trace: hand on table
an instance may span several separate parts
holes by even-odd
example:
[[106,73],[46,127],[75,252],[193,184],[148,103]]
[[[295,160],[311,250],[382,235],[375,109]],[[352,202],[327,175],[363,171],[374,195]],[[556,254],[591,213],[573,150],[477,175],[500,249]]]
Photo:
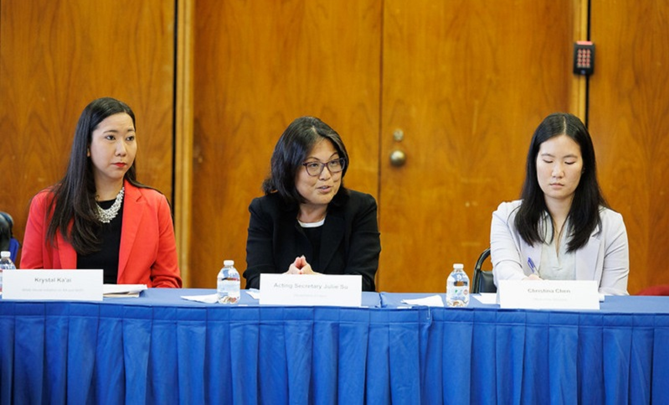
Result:
[[290,266],[288,270],[285,274],[311,274],[309,275],[320,274],[313,271],[312,267],[306,260],[305,255],[297,257],[293,263]]

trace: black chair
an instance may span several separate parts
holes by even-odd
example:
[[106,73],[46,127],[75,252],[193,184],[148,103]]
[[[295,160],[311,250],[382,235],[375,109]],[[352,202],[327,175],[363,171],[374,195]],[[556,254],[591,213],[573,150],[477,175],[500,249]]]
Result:
[[18,240],[14,238],[12,230],[13,228],[13,218],[9,214],[4,212],[0,212],[0,251],[10,251],[12,261],[16,262],[16,258],[18,251],[20,245]]
[[497,289],[494,283],[493,274],[492,270],[484,270],[482,269],[484,262],[490,257],[490,248],[486,248],[480,255],[475,265],[474,272],[474,279],[471,293],[496,293]]

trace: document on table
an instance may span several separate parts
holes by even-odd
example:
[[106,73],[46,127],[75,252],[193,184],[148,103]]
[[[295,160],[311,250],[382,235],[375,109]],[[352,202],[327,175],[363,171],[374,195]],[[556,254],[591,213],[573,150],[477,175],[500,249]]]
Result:
[[121,298],[125,297],[130,298],[135,297],[139,297],[141,292],[147,289],[147,285],[143,284],[103,284],[103,297],[110,298]]
[[[494,305],[498,304],[497,299],[497,294],[495,293],[480,293],[478,294],[471,294],[471,297],[477,299],[480,303],[488,305]],[[604,294],[599,294],[599,301],[602,302],[606,299]]]
[[181,298],[186,300],[204,303],[214,304],[219,302],[219,298],[217,293],[213,293],[215,294],[198,295],[190,296],[181,296]]
[[[211,304],[219,302],[218,293],[201,295],[187,296],[181,296],[181,298],[186,300],[198,302]],[[241,290],[240,292],[241,294],[246,293],[251,297],[257,301],[259,293],[258,290]],[[246,306],[246,304],[238,304],[238,306]]]
[[473,297],[483,304],[491,305],[498,304],[497,299],[497,294],[495,293],[482,293],[478,294],[472,294],[471,296]]
[[444,307],[444,303],[440,295],[434,295],[426,297],[413,299],[404,299],[400,302],[413,306],[419,306],[440,307]]

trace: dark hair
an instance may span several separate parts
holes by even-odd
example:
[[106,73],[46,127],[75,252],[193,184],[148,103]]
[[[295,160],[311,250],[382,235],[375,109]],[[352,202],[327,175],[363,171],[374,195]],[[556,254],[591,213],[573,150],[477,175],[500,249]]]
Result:
[[[135,115],[128,105],[113,98],[106,97],[97,99],[88,104],[80,115],[75,132],[67,170],[65,177],[52,187],[53,198],[49,204],[48,212],[54,212],[45,235],[48,242],[53,242],[56,234],[59,230],[63,236],[72,246],[78,254],[88,254],[99,250],[100,241],[97,235],[100,225],[96,215],[96,189],[93,173],[93,165],[87,153],[92,140],[92,133],[101,122],[108,117],[120,113],[125,113],[130,116],[135,127]],[[134,162],[124,176],[130,183],[138,187],[148,188],[136,180],[136,167]],[[67,231],[71,220],[73,226]]]
[[302,165],[310,152],[317,143],[324,139],[330,140],[340,157],[346,160],[342,174],[342,184],[337,194],[344,193],[343,178],[348,168],[349,158],[343,142],[337,132],[317,117],[305,116],[296,119],[287,127],[276,144],[271,160],[271,172],[269,177],[264,180],[262,187],[265,194],[277,192],[288,205],[303,203],[305,198],[300,195],[295,186],[295,180],[299,170],[303,169]]
[[554,113],[545,118],[535,131],[531,141],[526,163],[526,175],[521,195],[522,201],[515,218],[515,225],[524,241],[531,245],[536,242],[547,242],[544,237],[545,228],[540,232],[540,219],[546,214],[550,215],[545,202],[544,194],[539,185],[537,177],[536,160],[542,143],[556,136],[565,135],[572,139],[580,146],[583,163],[583,169],[579,183],[576,189],[568,217],[570,221],[569,230],[571,236],[567,251],[572,253],[585,245],[596,228],[601,225],[601,220],[599,215],[600,207],[608,207],[597,181],[595,151],[589,132],[579,118],[571,114],[565,113]]
[[0,212],[0,251],[10,251],[10,242],[13,237],[13,218],[9,214],[4,212]]

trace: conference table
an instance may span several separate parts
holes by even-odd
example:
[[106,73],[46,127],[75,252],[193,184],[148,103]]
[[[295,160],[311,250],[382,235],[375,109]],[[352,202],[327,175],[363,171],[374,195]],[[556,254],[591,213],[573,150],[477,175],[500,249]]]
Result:
[[181,298],[215,293],[206,289],[148,289],[137,298],[106,298],[101,302],[47,301],[36,302],[0,300],[0,403],[107,404],[127,403],[186,404],[438,404],[553,403],[622,404],[669,403],[669,298],[641,296],[607,297],[598,311],[514,310],[472,300],[466,309],[407,305],[403,300],[428,297],[435,294],[363,293],[361,307],[303,306],[262,306],[244,289],[239,305],[207,304]]

